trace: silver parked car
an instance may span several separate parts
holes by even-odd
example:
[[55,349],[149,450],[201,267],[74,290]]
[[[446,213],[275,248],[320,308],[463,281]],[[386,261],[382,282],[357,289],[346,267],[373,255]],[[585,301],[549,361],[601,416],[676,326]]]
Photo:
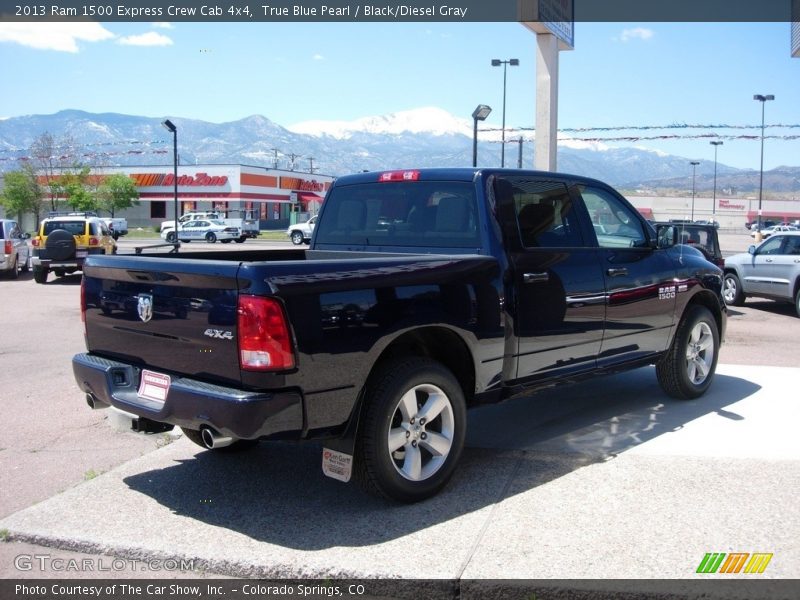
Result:
[[796,311],[800,317],[800,231],[776,233],[758,246],[750,246],[747,253],[739,254],[725,259],[723,297],[728,305],[739,306],[743,304],[747,296],[751,296],[791,302],[795,305]]
[[17,222],[13,220],[5,219],[0,219],[0,247],[2,247],[2,254],[0,254],[0,273],[8,274],[12,278],[18,277],[20,271],[29,271],[31,250],[27,240],[30,238],[30,235],[22,232]]

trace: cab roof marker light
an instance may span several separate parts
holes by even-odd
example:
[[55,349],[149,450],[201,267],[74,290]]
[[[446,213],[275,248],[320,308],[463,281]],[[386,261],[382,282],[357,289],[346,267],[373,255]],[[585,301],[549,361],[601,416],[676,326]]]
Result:
[[380,173],[378,179],[379,182],[418,181],[420,177],[420,171],[416,170],[408,170],[406,171],[392,171]]

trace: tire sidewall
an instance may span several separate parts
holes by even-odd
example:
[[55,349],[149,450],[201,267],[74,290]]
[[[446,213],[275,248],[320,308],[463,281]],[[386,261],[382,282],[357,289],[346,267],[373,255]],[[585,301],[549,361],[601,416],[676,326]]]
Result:
[[292,243],[296,245],[300,245],[303,244],[304,239],[302,233],[296,231],[292,233],[291,239]]
[[[681,361],[679,373],[679,385],[683,390],[687,398],[696,398],[704,394],[713,381],[719,356],[720,344],[718,326],[709,310],[700,306],[694,306],[687,315],[687,319],[679,330],[675,342],[677,346],[677,360]],[[712,363],[708,374],[703,382],[699,384],[693,383],[689,378],[685,355],[691,333],[697,325],[702,322],[707,323],[712,333],[714,344],[714,354]]]
[[208,243],[215,243],[217,240],[216,235],[212,232],[210,232],[206,234],[205,238]]
[[741,306],[743,302],[743,295],[740,278],[734,273],[728,273],[724,275],[723,286],[724,291],[726,288],[726,282],[730,280],[735,285],[735,292],[732,299],[729,301],[725,298],[726,304],[734,306]]
[[[368,462],[368,468],[373,476],[381,493],[386,497],[405,502],[414,502],[425,499],[437,493],[450,479],[459,460],[463,447],[466,429],[466,410],[463,392],[452,372],[433,360],[417,359],[408,361],[395,362],[386,366],[381,372],[388,374],[386,379],[380,378],[366,396],[366,402],[373,402],[367,408],[365,428],[360,438],[371,437],[375,451],[369,457],[362,452],[360,458]],[[431,384],[442,390],[448,398],[453,411],[454,425],[454,434],[449,454],[443,465],[425,481],[409,481],[396,470],[387,448],[387,438],[395,410],[402,395],[410,389],[422,384]]]

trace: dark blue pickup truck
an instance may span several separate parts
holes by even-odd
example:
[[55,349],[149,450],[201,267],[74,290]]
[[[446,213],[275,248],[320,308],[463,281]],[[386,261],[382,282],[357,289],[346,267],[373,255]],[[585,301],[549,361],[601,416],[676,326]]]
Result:
[[352,175],[337,179],[325,199],[309,249],[228,251],[149,255],[90,256],[85,263],[81,299],[88,352],[73,357],[74,376],[92,408],[113,406],[137,415],[133,428],[153,432],[179,425],[189,439],[214,451],[242,449],[266,439],[325,439],[322,461],[324,474],[346,481],[353,475],[370,491],[399,501],[414,502],[437,493],[453,474],[464,444],[467,408],[584,377],[655,364],[658,381],[669,396],[685,399],[700,397],[712,382],[726,322],[721,270],[687,247],[662,239],[622,196],[599,181],[563,174],[501,169],[425,169]]

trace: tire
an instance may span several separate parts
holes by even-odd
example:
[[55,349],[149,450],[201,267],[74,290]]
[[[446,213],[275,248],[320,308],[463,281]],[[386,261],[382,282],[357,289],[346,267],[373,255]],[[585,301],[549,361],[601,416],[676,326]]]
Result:
[[247,238],[244,236],[242,236],[236,239],[235,240],[236,243],[243,243],[245,242]]
[[229,239],[223,239],[225,240],[221,240],[220,239],[221,243],[226,244],[230,243],[233,240]]
[[25,263],[22,265],[21,270],[22,272],[27,273],[30,271],[31,267],[31,259],[30,255],[29,255]]
[[14,255],[14,260],[13,264],[8,272],[9,277],[12,279],[16,279],[19,277],[20,271],[19,259],[18,255]]
[[800,317],[800,290],[799,288],[795,296],[795,302],[794,300],[797,317]]
[[708,308],[695,305],[688,308],[676,331],[672,344],[665,355],[656,364],[657,378],[663,390],[672,397],[685,400],[697,398],[704,394],[713,380],[719,354],[720,341],[717,323]]
[[733,273],[726,273],[724,278],[723,287],[723,297],[727,305],[734,306],[742,306],[746,298],[745,294],[743,293],[741,283],[737,275]]
[[[355,478],[368,493],[403,502],[417,502],[433,496],[445,486],[453,474],[463,448],[466,428],[466,410],[463,392],[454,375],[440,363],[427,359],[414,357],[390,362],[381,369],[368,385],[361,425],[356,447]],[[426,421],[425,414],[431,414],[431,410],[435,411],[434,419]]]
[[44,284],[47,282],[48,270],[49,269],[38,267],[33,266],[33,274],[35,282],[39,284]]
[[166,236],[166,241],[170,243],[175,243],[177,240],[177,235],[173,230],[172,232],[168,232]]
[[205,240],[209,243],[214,243],[218,240],[217,239],[216,235],[212,232],[208,232],[205,237]]
[[63,229],[56,229],[48,235],[45,243],[45,247],[47,251],[47,257],[54,261],[65,261],[74,258],[76,253],[76,244],[73,234]]
[[198,430],[194,430],[185,428],[181,428],[184,436],[191,441],[205,449],[218,453],[222,453],[226,454],[231,453],[236,453],[248,450],[258,445],[258,440],[236,440],[228,446],[211,449],[207,448],[202,440],[201,432]]
[[299,245],[303,244],[304,241],[302,232],[298,231],[293,231],[291,235],[291,240],[294,245]]

